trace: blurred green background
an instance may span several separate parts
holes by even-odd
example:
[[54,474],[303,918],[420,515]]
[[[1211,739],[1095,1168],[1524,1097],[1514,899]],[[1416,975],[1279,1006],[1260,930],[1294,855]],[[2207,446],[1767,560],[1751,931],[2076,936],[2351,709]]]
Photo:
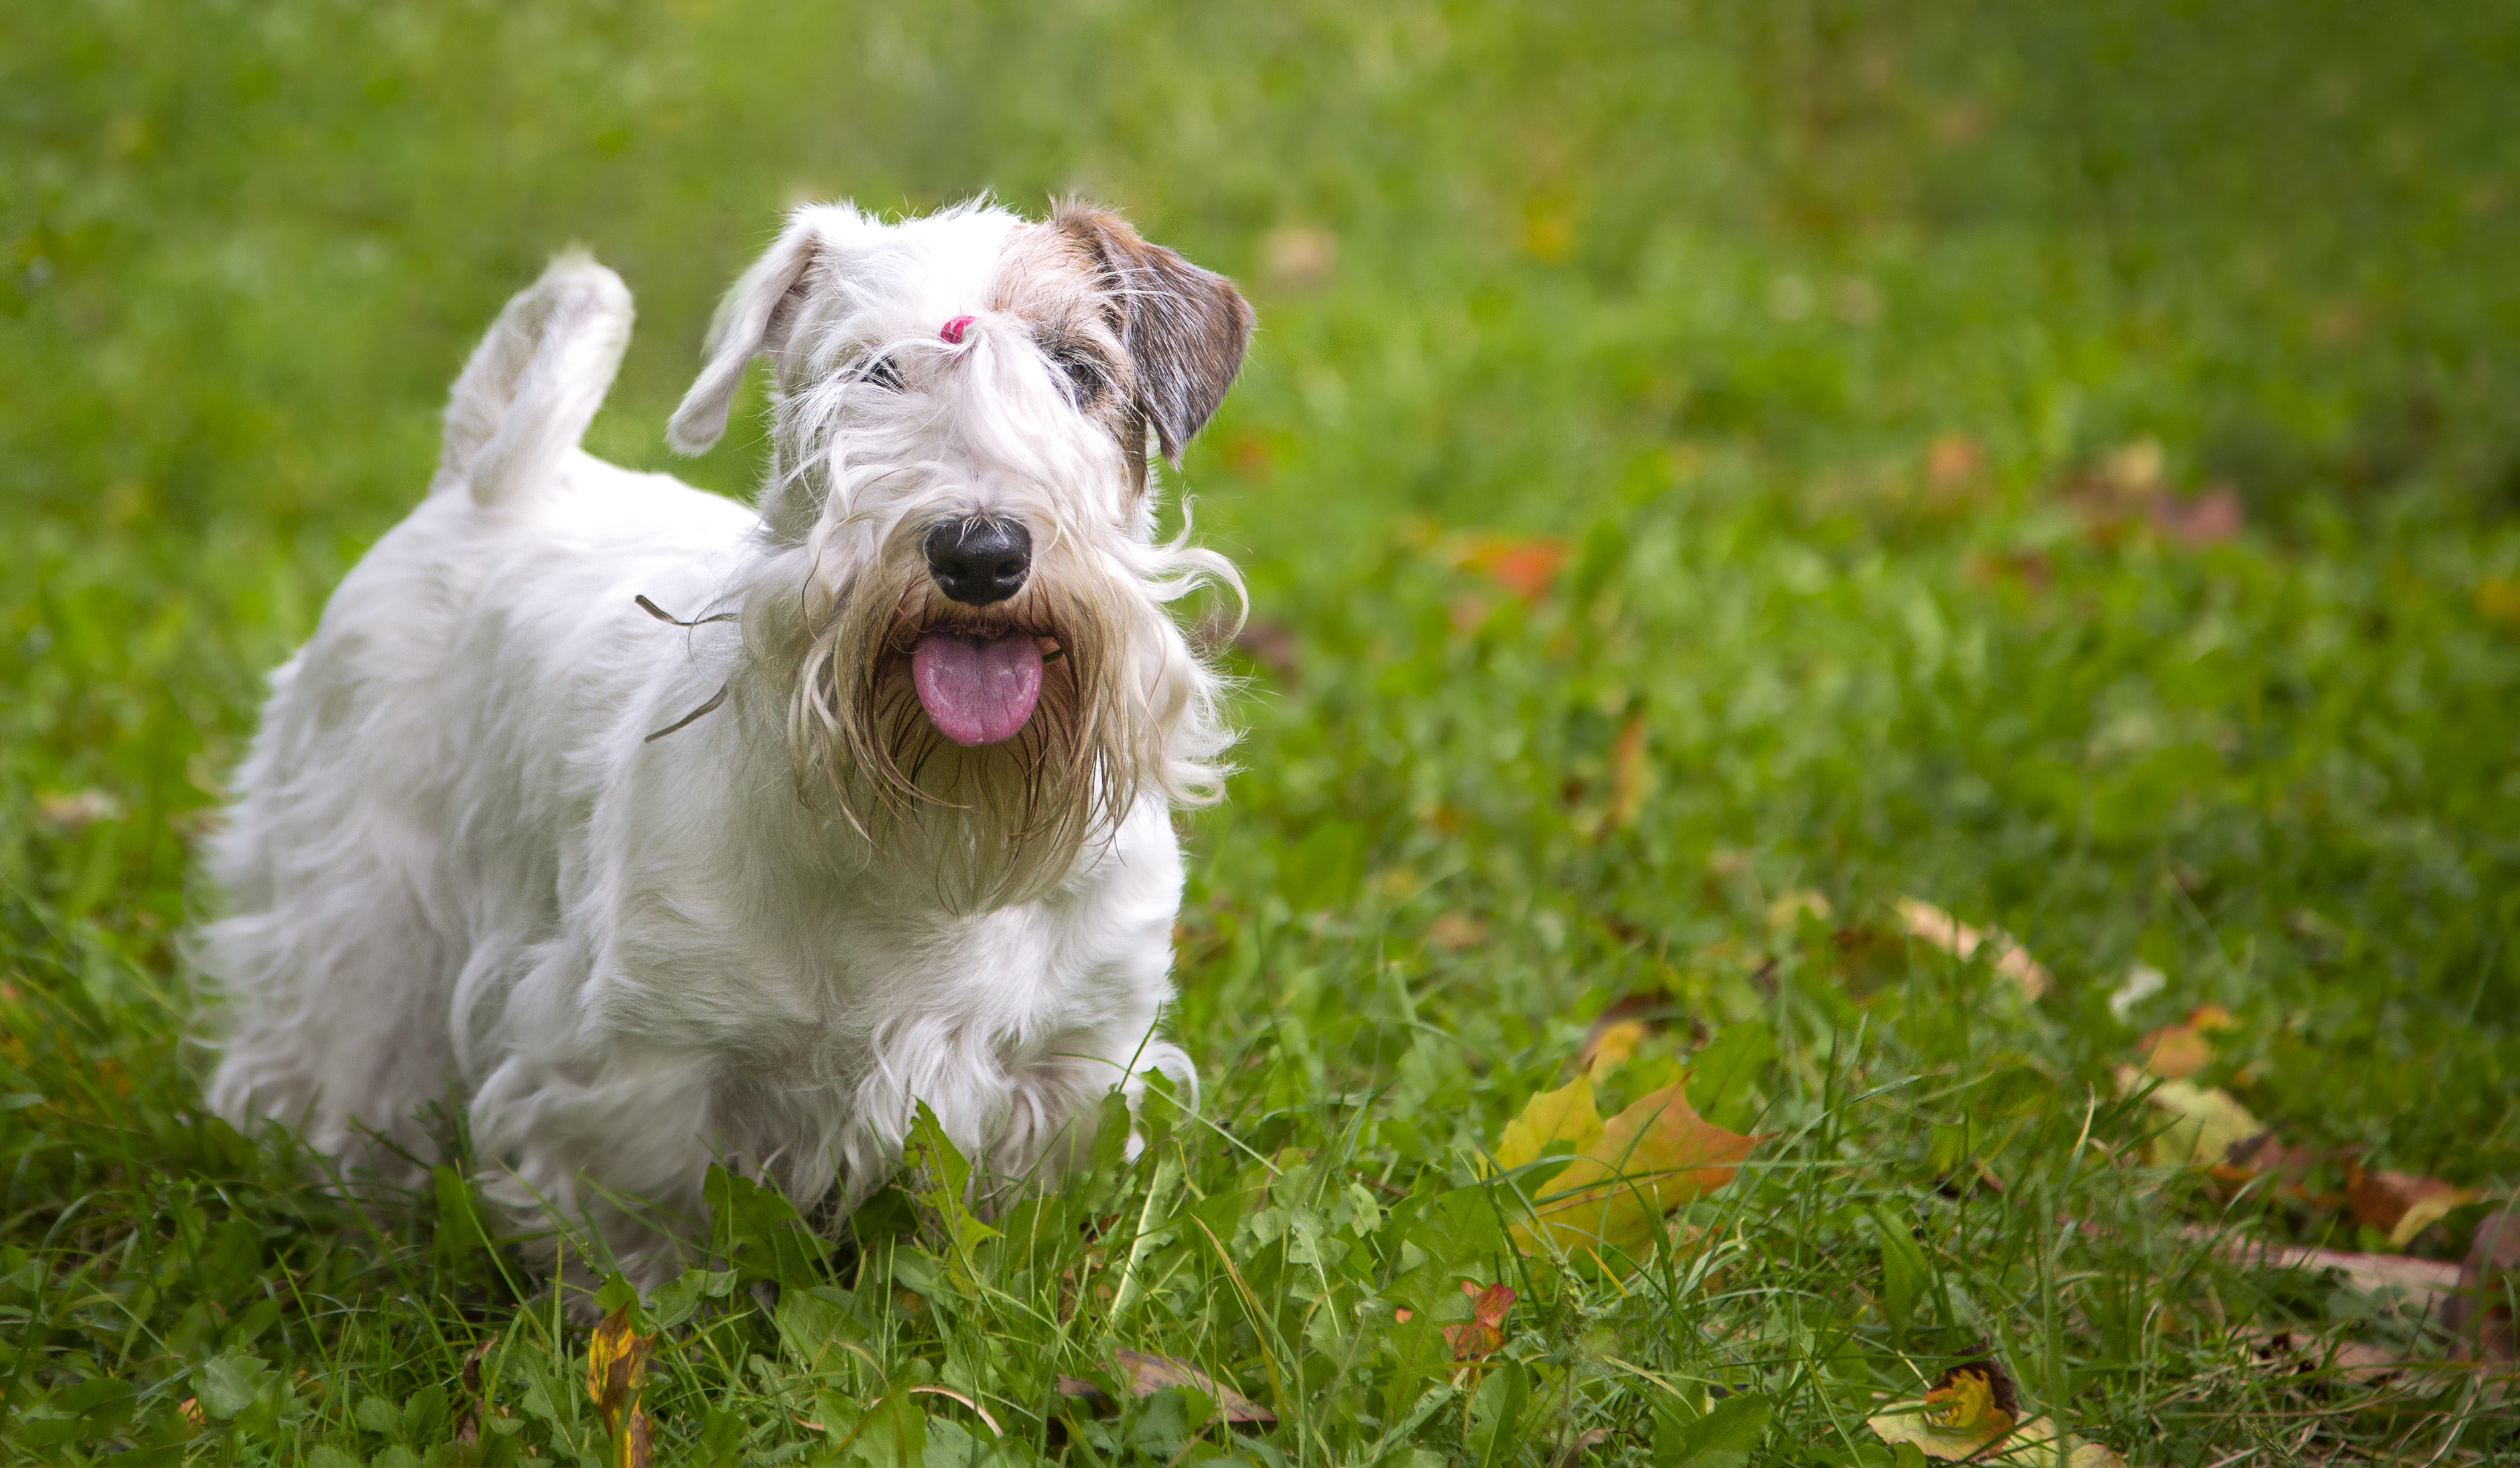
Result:
[[[660,443],[713,300],[794,202],[836,197],[911,212],[989,190],[1022,210],[1075,192],[1245,285],[1263,323],[1243,379],[1183,473],[1201,532],[1249,572],[1244,766],[1227,809],[1197,818],[1181,1027],[1204,1064],[1256,1066],[1267,1094],[1392,1081],[1390,1157],[1419,1162],[1486,1132],[1612,998],[1644,988],[1721,1021],[1760,1005],[1729,956],[1806,889],[1850,923],[1909,891],[2020,935],[2059,975],[2057,995],[1989,1044],[2032,1053],[2077,1097],[2147,1028],[2213,1001],[2245,1022],[2217,1072],[2286,1136],[2489,1187],[2520,1168],[2520,8],[2507,4],[1462,3],[764,5],[98,4],[0,17],[0,967],[56,1010],[12,1022],[19,1090],[61,1096],[75,1066],[27,1044],[50,1026],[143,1080],[77,1104],[185,1109],[179,929],[204,903],[185,861],[251,727],[260,679],[307,632],[332,583],[424,488],[445,389],[477,333],[558,246],[582,240],[631,284],[642,324],[591,448],[742,495],[757,470],[757,429],[681,464]],[[12,1112],[11,1237],[41,1236],[95,1175],[75,1135]],[[1479,1061],[1360,1026],[1349,1001],[1396,962]],[[1942,1064],[1912,1013],[1813,997],[1798,1045],[1877,1022]],[[1786,972],[1826,976],[1825,944],[1772,941]],[[2157,997],[2107,1006],[2135,963],[2168,976]]]

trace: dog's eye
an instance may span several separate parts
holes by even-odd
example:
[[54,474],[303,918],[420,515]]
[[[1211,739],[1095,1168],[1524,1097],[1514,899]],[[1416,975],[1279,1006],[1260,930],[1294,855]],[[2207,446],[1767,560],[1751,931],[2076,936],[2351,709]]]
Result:
[[1094,353],[1076,348],[1065,348],[1053,352],[1053,361],[1064,374],[1071,398],[1079,408],[1088,407],[1100,400],[1107,385],[1103,365]]
[[890,354],[874,357],[860,372],[860,379],[896,391],[901,390],[904,384],[896,364]]

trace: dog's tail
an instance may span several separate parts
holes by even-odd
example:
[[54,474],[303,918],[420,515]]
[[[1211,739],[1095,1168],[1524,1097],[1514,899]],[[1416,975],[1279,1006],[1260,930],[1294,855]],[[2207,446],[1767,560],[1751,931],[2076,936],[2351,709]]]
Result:
[[556,257],[537,284],[513,297],[470,360],[451,392],[440,467],[430,492],[449,492],[466,485],[475,505],[487,508],[510,502],[551,482],[562,459],[575,448],[607,394],[628,342],[634,315],[630,293],[618,276],[574,246]]

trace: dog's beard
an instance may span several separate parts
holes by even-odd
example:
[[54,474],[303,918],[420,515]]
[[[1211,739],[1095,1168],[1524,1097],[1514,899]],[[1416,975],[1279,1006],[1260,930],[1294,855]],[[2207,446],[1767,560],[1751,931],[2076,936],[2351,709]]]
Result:
[[[1044,549],[1022,593],[985,609],[953,603],[934,590],[922,557],[900,547],[845,586],[789,665],[799,670],[789,704],[789,758],[799,793],[808,805],[854,825],[883,863],[927,885],[949,912],[978,912],[1041,896],[1069,872],[1088,843],[1107,836],[1127,814],[1148,773],[1161,769],[1164,736],[1138,692],[1130,656],[1135,639],[1161,631],[1132,626],[1132,618],[1161,617],[1135,587],[1097,573],[1057,543]],[[965,746],[941,731],[921,698],[912,670],[921,638],[939,634],[979,639],[1033,638],[1045,656],[1037,701],[1014,734],[998,742]]]

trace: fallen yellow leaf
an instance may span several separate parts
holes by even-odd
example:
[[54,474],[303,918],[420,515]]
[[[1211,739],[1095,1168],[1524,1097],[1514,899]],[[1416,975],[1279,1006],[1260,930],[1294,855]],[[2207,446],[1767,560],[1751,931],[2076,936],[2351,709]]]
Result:
[[[2055,1468],[2060,1433],[2050,1419],[2044,1416],[2021,1422],[2002,1446],[2002,1450],[1988,1460],[2009,1468]],[[2128,1468],[2123,1457],[2102,1445],[2065,1438],[2064,1468]]]
[[1543,1237],[1569,1251],[1613,1247],[1632,1250],[1654,1236],[1661,1216],[1730,1181],[1756,1139],[1716,1127],[1697,1115],[1687,1099],[1684,1085],[1676,1084],[1647,1095],[1615,1116],[1567,1168],[1531,1192],[1547,1199],[1535,1208],[1536,1219],[1512,1224],[1514,1240],[1524,1253],[1540,1253]]
[[1866,1423],[1886,1444],[1912,1443],[1928,1458],[2020,1468],[2127,1468],[2122,1458],[2108,1447],[2063,1436],[2048,1416],[2022,1419],[2014,1387],[1999,1363],[1988,1357],[1949,1368],[1936,1378],[1922,1399],[1891,1403]]
[[1886,1444],[1912,1443],[1928,1457],[1946,1461],[1967,1460],[2015,1428],[2017,1406],[2009,1380],[1991,1359],[1952,1367],[1937,1377],[1921,1400],[1895,1403],[1866,1422]]
[[2449,1192],[2429,1195],[2411,1204],[2389,1233],[2388,1240],[2392,1248],[2404,1250],[2427,1227],[2468,1202],[2476,1201],[2481,1195],[2472,1189],[2454,1189]]
[[1564,1088],[1533,1095],[1515,1120],[1505,1126],[1493,1154],[1498,1168],[1508,1171],[1538,1160],[1549,1143],[1564,1139],[1580,1154],[1601,1137],[1602,1130],[1589,1078],[1579,1077]]
[[[2151,1105],[2171,1115],[2171,1125],[2151,1141],[2150,1158],[2155,1165],[2191,1165],[2214,1167],[2225,1163],[2233,1146],[2264,1135],[2269,1130],[2228,1093],[2218,1088],[2201,1088],[2185,1081],[2166,1080],[2153,1087],[2147,1097]],[[2121,1067],[2116,1075],[2122,1091],[2133,1091],[2145,1084],[2145,1077],[2133,1067]]]

